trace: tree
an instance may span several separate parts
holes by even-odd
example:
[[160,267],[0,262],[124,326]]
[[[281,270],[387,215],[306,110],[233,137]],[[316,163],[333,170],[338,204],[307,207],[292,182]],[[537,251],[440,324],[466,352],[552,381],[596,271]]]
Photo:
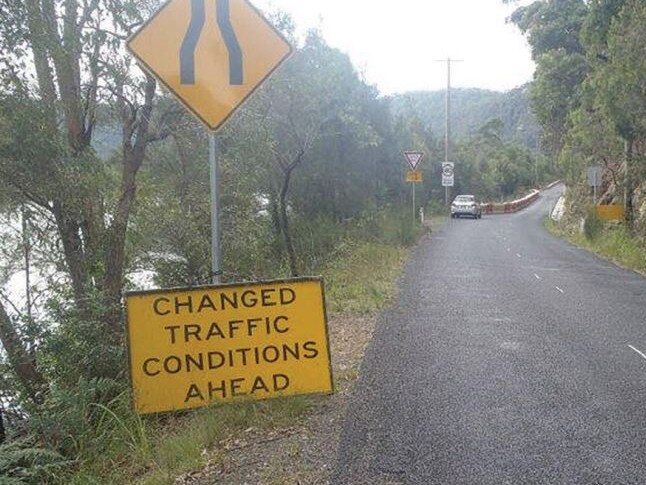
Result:
[[[10,135],[0,148],[0,174],[15,201],[31,204],[46,212],[54,221],[67,276],[72,289],[71,296],[76,320],[101,328],[107,345],[120,345],[123,330],[120,300],[126,263],[126,233],[136,193],[136,179],[145,157],[147,145],[162,134],[151,127],[156,83],[151,76],[137,74],[123,48],[123,41],[140,22],[155,2],[144,4],[127,0],[28,0],[21,2],[3,0],[1,4],[5,17],[0,28],[0,81],[2,88],[0,108]],[[119,127],[122,149],[109,160],[100,160],[91,144],[100,121]],[[90,375],[112,375],[119,370],[109,362],[96,362],[82,370]],[[35,77],[29,67],[33,62]],[[108,116],[100,120],[103,111]],[[5,326],[11,322],[3,318]]]
[[600,63],[590,81],[597,94],[599,104],[614,123],[616,131],[625,143],[624,156],[624,197],[626,209],[626,220],[632,226],[634,219],[634,192],[639,178],[643,177],[639,167],[644,164],[644,143],[646,139],[646,68],[646,60],[638,47],[646,44],[646,34],[644,27],[646,20],[646,4],[637,0],[628,0],[625,5],[613,19],[607,37],[607,45],[608,61]]
[[[319,210],[341,216],[349,204],[340,201],[347,198],[342,179],[346,179],[357,173],[349,169],[351,164],[347,157],[356,146],[364,148],[378,144],[378,137],[366,119],[360,100],[370,98],[347,56],[328,46],[317,32],[310,32],[304,44],[263,92],[266,109],[264,120],[265,139],[274,169],[269,175],[267,188],[271,198],[275,221],[283,239],[291,275],[299,274],[298,260],[290,224],[290,210],[310,215]],[[297,184],[298,193],[292,194],[296,170],[306,164],[310,167],[302,175],[303,184]],[[290,205],[290,199],[299,202]]]
[[579,38],[587,15],[587,7],[583,0],[538,0],[527,6],[518,8],[511,16],[511,20],[527,37],[532,50],[532,56],[537,63],[537,67],[531,88],[532,108],[544,130],[544,140],[553,150],[554,155],[558,155],[561,149],[570,113],[580,105],[580,87],[587,74],[587,66],[584,48]]

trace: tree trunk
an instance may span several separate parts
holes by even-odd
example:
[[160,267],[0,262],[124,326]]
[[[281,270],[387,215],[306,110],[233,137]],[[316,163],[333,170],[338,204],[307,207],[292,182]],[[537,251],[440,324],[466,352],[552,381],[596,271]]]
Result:
[[291,176],[294,166],[289,166],[284,172],[284,177],[282,187],[280,192],[279,201],[280,216],[281,230],[283,234],[290,267],[290,272],[293,277],[299,276],[298,275],[297,263],[289,225],[287,209],[287,195],[291,178]]
[[[25,277],[25,291],[26,303],[25,301],[28,332],[30,339],[34,339],[34,323],[32,307],[31,272],[31,246],[30,242],[28,221],[29,217],[29,213],[27,208],[24,204],[21,209],[22,238],[23,246],[23,253]],[[29,341],[29,352],[32,357],[34,354],[35,348],[34,341]]]
[[39,404],[43,403],[43,397],[41,393],[45,388],[46,381],[37,368],[35,360],[24,346],[11,320],[4,307],[0,304],[0,340],[6,352],[10,364],[26,393],[34,403]]
[[3,406],[1,401],[0,404],[0,445],[4,443],[6,440],[6,434],[4,422]]
[[156,87],[156,80],[148,74],[145,90],[145,102],[141,109],[141,115],[137,121],[133,145],[130,140],[124,140],[123,166],[120,198],[108,238],[104,262],[106,270],[103,287],[108,310],[104,321],[116,336],[121,337],[123,329],[121,323],[121,295],[125,265],[125,245],[128,224],[132,207],[136,194],[136,178],[145,157],[145,152],[148,143],[149,127]]

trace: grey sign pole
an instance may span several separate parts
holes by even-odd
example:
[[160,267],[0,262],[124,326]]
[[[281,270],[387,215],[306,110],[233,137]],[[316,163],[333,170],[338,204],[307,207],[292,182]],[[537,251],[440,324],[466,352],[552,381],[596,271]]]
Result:
[[415,185],[417,185],[417,182],[413,182],[413,222],[414,224],[417,220],[417,211],[415,207]]
[[211,228],[212,232],[211,241],[211,251],[212,255],[211,270],[212,284],[220,284],[222,271],[221,268],[220,245],[219,206],[219,145],[214,132],[210,132],[209,137],[209,151],[210,173],[211,197]]
[[[451,117],[451,64],[454,62],[465,62],[462,60],[451,59],[449,56],[446,60],[436,60],[436,62],[447,62],[447,83],[445,105],[445,162],[449,162],[450,154],[449,156],[451,133],[451,123],[450,125]],[[449,206],[450,190],[449,186],[445,186],[445,205]]]

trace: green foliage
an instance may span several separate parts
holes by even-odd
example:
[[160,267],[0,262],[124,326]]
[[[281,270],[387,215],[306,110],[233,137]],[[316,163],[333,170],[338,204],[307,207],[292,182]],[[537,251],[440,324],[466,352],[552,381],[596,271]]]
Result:
[[[539,133],[539,128],[530,107],[529,91],[527,86],[522,86],[506,92],[500,92],[471,88],[455,88],[451,90],[451,110],[452,134],[455,139],[467,139],[475,135],[481,127],[493,119],[501,119],[503,126],[499,136],[506,142],[515,141],[530,146],[535,146]],[[391,96],[390,101],[394,115],[409,118],[414,112],[433,135],[442,138],[445,128],[445,91],[423,91]],[[427,162],[443,160],[443,144],[438,144],[435,151],[427,154]],[[437,158],[431,159],[431,154]]]
[[598,216],[594,209],[590,209],[584,222],[583,229],[586,238],[593,241],[598,238],[601,234],[603,230],[603,222]]
[[87,379],[81,378],[74,387],[54,388],[42,408],[33,415],[30,423],[33,434],[45,442],[52,448],[66,456],[86,459],[105,449],[105,444],[118,438],[124,444],[134,441],[131,435],[137,428],[132,421],[123,426],[118,426],[113,423],[110,408],[122,415],[131,415],[130,404],[124,389],[124,384],[109,379]]
[[568,53],[563,47],[543,53],[538,62],[534,81],[531,86],[531,96],[534,110],[540,123],[545,127],[551,137],[552,144],[556,147],[560,146],[560,141],[566,127],[570,112],[578,107],[580,103],[580,87],[586,75],[587,69],[587,64],[584,56],[578,53]]
[[314,403],[312,398],[299,397],[261,402],[249,402],[214,406],[174,416],[153,416],[142,418],[135,415],[130,406],[122,405],[130,398],[126,394],[106,406],[98,406],[98,415],[102,418],[95,432],[96,445],[81,456],[76,470],[57,474],[53,483],[70,484],[104,484],[123,483],[172,484],[178,475],[203,468],[209,460],[217,462],[220,457],[216,449],[211,451],[218,443],[234,434],[250,428],[262,430],[291,426],[305,415]]
[[643,50],[637,47],[646,44],[646,33],[644,27],[646,20],[646,4],[638,0],[628,0],[612,23],[608,35],[608,49],[609,61],[601,64],[593,81],[601,101],[608,111],[609,117],[615,121],[618,134],[626,140],[646,139],[646,68],[646,60]]
[[459,143],[456,149],[457,158],[459,162],[456,166],[456,171],[459,175],[456,179],[456,193],[472,193],[476,195],[482,200],[492,200],[503,199],[534,185],[548,178],[549,173],[543,166],[540,172],[536,157],[536,153],[532,153],[529,149],[519,144],[504,142],[501,135],[503,127],[501,120],[493,119],[481,127],[475,136],[469,140]]
[[646,4],[641,0],[542,0],[518,9],[511,19],[528,37],[538,67],[531,88],[533,109],[546,134],[546,138],[559,162],[562,177],[572,186],[584,183],[588,166],[602,165],[606,170],[602,188],[607,199],[623,200],[632,230],[639,230],[633,223],[636,218],[635,195],[639,186],[644,184],[646,176],[644,169],[646,138],[646,64],[643,47],[646,43]]
[[38,485],[49,482],[55,474],[69,467],[71,463],[59,454],[51,450],[38,447],[32,440],[19,440],[0,445],[0,482],[4,485]]
[[580,233],[577,228],[563,224],[558,224],[548,219],[546,226],[552,233],[566,238],[574,244],[603,257],[608,259],[621,266],[646,274],[646,240],[634,237],[631,231],[623,224],[605,226],[599,236],[591,239],[584,234]]
[[[92,294],[87,302],[88,314],[82,315],[75,306],[51,297],[46,307],[50,315],[46,322],[49,330],[45,332],[40,355],[41,362],[47,371],[52,383],[64,389],[76,387],[80,381],[107,378],[109,379],[125,375],[126,351],[121,341],[106,333],[98,320],[105,309],[105,304],[100,294]],[[61,289],[59,295],[65,295],[65,289]]]
[[372,243],[366,242],[350,248],[327,266],[323,272],[326,279],[326,297],[329,311],[339,313],[370,313],[381,309],[390,299],[393,295],[396,278],[399,274],[405,258],[405,252],[402,248],[382,243]]
[[584,0],[537,0],[529,5],[518,8],[511,16],[511,20],[526,35],[531,46],[534,59],[538,61],[541,56],[551,51],[562,49],[569,54],[582,53],[583,49],[578,35],[581,30],[586,17],[587,9]]

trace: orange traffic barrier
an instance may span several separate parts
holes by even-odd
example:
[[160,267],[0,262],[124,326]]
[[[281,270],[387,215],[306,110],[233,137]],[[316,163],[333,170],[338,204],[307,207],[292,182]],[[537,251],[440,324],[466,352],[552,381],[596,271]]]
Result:
[[502,214],[500,213],[508,214],[516,212],[527,207],[539,197],[540,193],[539,191],[534,191],[522,198],[514,201],[503,203],[482,203],[482,209],[484,214]]

